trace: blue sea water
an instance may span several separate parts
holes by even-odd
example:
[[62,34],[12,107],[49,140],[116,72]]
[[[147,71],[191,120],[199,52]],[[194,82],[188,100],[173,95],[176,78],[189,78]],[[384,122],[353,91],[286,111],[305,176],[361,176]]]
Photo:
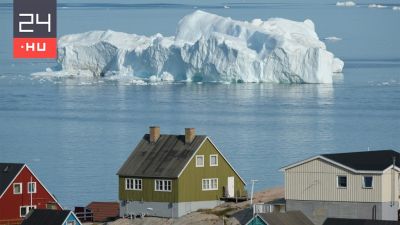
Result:
[[137,86],[121,81],[112,81],[101,79],[52,79],[34,78],[30,74],[54,65],[54,60],[12,60],[12,7],[4,3],[0,7],[0,162],[24,162],[28,164],[65,207],[71,208],[77,205],[85,205],[91,201],[106,201],[117,200],[117,171],[150,125],[160,125],[162,133],[182,134],[185,127],[195,127],[197,134],[208,134],[245,180],[258,179],[256,190],[283,185],[283,175],[278,169],[288,164],[321,153],[376,149],[400,149],[400,31],[398,27],[400,12],[388,9],[369,9],[366,4],[351,8],[336,7],[334,2],[286,2],[274,3],[258,1],[253,3],[243,2],[206,2],[200,5],[193,1],[183,5],[175,0],[174,4],[82,4],[60,3],[58,19],[58,31],[60,35],[98,29],[107,29],[147,35],[158,33],[173,36],[178,20],[196,8],[242,20],[257,18],[282,17],[297,20],[313,19],[320,38],[332,36],[341,37],[342,41],[327,44],[327,48],[345,61],[344,75],[337,75],[333,84],[280,85],[276,84],[178,84]]

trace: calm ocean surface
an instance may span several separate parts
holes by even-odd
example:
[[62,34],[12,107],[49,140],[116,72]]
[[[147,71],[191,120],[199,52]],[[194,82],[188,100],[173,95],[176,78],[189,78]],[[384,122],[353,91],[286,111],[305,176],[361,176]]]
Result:
[[[226,3],[196,6],[201,9],[237,19],[280,17],[298,20],[313,19],[320,38],[336,36],[344,39],[334,43],[327,43],[328,49],[346,62],[343,75],[336,76],[334,84],[279,85],[275,84],[180,84],[137,86],[120,81],[107,81],[103,79],[51,79],[33,78],[30,74],[54,65],[53,61],[12,60],[12,9],[6,5],[0,6],[0,162],[26,162],[64,206],[71,208],[76,205],[85,205],[91,201],[117,200],[117,171],[150,125],[160,125],[162,133],[183,133],[185,127],[195,127],[197,133],[209,135],[245,180],[258,179],[256,190],[283,185],[283,177],[279,168],[290,163],[321,153],[376,149],[400,149],[400,31],[399,27],[400,13],[390,9],[368,9],[366,5],[353,8],[337,8],[333,3],[276,3],[262,4]],[[193,11],[194,5],[164,5],[152,4],[134,5],[124,8],[114,5],[72,5],[64,4],[59,9],[58,23],[59,35],[98,29],[107,29],[147,35],[159,32],[165,35],[173,35],[177,23],[182,16]],[[225,4],[231,8],[224,9]]]

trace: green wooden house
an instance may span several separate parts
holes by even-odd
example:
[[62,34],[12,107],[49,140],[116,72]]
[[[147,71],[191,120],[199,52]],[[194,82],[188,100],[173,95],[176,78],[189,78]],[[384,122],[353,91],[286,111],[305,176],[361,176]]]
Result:
[[204,135],[195,135],[195,128],[185,128],[185,135],[160,135],[160,127],[150,127],[150,133],[144,135],[142,139],[117,173],[119,180],[120,213],[122,217],[127,216],[147,215],[163,217],[178,217],[199,209],[212,208],[220,204],[223,199],[236,198],[246,196],[244,181],[213,143],[210,138]]

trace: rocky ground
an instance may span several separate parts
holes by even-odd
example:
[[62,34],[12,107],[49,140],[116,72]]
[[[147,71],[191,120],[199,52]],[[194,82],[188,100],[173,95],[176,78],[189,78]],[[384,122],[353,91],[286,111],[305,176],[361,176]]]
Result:
[[[188,225],[186,224],[195,225],[218,225],[216,224],[234,225],[245,224],[252,215],[252,211],[250,208],[250,201],[244,201],[246,202],[237,203],[227,202],[213,209],[203,210],[197,211],[176,219],[171,219],[150,217],[146,217],[142,219],[138,218],[133,220],[127,219],[119,219],[113,222],[105,223],[108,225]],[[273,188],[263,191],[255,193],[254,202],[257,203],[267,202],[284,196],[284,190],[281,186],[276,188]],[[99,225],[102,223],[94,223],[92,224],[85,224],[88,225]]]

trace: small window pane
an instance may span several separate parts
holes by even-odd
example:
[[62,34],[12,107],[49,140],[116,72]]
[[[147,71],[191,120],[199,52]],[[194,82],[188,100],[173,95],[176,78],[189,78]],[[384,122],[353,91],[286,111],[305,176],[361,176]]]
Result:
[[36,182],[29,182],[28,185],[28,193],[36,193]]
[[342,188],[346,188],[347,186],[347,177],[345,176],[338,176],[338,187]]
[[202,155],[198,155],[200,156],[196,156],[196,167],[204,167],[204,156]]
[[364,188],[372,188],[373,184],[372,185],[373,181],[373,177],[371,176],[365,176],[364,179]]
[[14,184],[13,187],[13,193],[16,194],[21,194],[22,192],[22,184],[18,183],[16,184]]
[[26,215],[27,213],[27,208],[25,207],[21,207],[20,210],[20,214],[22,217]]
[[218,159],[217,155],[211,155],[210,158],[210,166],[217,166],[218,164]]

